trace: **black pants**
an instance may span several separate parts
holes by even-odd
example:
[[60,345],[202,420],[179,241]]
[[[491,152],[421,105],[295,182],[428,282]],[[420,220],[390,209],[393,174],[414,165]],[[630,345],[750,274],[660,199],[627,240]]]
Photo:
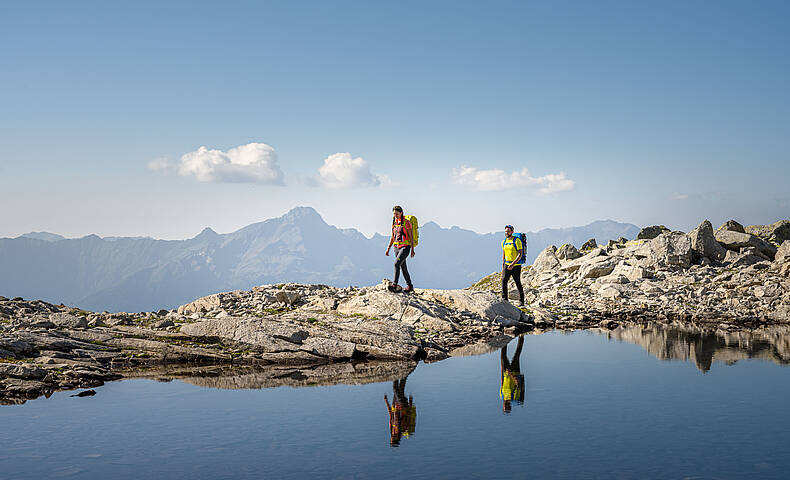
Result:
[[404,246],[395,248],[395,256],[396,258],[394,266],[394,284],[398,283],[401,271],[403,272],[403,276],[408,286],[412,285],[409,273],[407,267],[406,261],[411,251],[411,246]]
[[512,277],[515,283],[519,293],[519,299],[522,304],[524,301],[524,294],[523,287],[521,283],[521,265],[515,265],[512,269],[508,270],[505,266],[503,269],[502,282],[502,298],[508,301],[508,280]]

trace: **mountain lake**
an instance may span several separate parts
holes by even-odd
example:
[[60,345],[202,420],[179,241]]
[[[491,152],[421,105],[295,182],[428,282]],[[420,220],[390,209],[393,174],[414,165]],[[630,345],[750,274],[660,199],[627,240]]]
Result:
[[0,479],[81,478],[145,479],[378,478],[542,478],[673,479],[788,478],[790,467],[790,378],[789,335],[770,342],[761,340],[729,342],[712,334],[689,334],[667,328],[647,332],[635,327],[613,331],[548,332],[512,341],[506,349],[419,365],[400,378],[360,385],[272,386],[262,387],[229,379],[137,379],[111,382],[95,389],[95,396],[73,397],[77,391],[60,392],[18,405],[0,405]]

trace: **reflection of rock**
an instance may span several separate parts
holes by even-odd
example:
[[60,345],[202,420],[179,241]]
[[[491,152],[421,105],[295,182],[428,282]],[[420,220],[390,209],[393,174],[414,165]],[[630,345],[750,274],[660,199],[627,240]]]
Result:
[[790,327],[769,327],[761,330],[728,332],[707,330],[691,326],[669,325],[650,323],[643,326],[632,324],[625,324],[613,330],[599,330],[610,339],[632,343],[639,345],[652,355],[662,360],[682,360],[691,361],[703,372],[709,371],[714,362],[732,364],[739,360],[752,358],[771,361],[781,365],[790,364]]
[[169,366],[129,371],[124,374],[124,378],[149,378],[161,381],[170,381],[176,379],[199,386],[223,389],[259,389],[285,386],[294,387],[302,387],[347,384],[353,385],[391,381],[408,376],[418,364],[414,361],[387,362],[379,361],[370,362],[350,362],[300,367],[290,367],[271,365],[263,367],[243,366],[218,366],[196,367],[192,365],[182,366]]
[[507,344],[514,338],[508,335],[499,335],[501,336],[492,337],[485,341],[470,345],[468,345],[454,349],[450,352],[450,356],[456,357],[480,355],[492,352],[500,349]]

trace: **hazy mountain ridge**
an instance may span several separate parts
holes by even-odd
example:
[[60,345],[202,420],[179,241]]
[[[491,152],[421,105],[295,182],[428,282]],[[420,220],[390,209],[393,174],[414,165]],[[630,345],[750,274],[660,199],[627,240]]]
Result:
[[[383,257],[388,238],[378,234],[369,239],[355,229],[340,229],[326,224],[314,208],[298,207],[279,217],[252,224],[227,234],[218,234],[208,227],[194,238],[183,240],[158,240],[147,237],[116,237],[104,239],[94,235],[73,239],[38,231],[39,239],[30,235],[0,239],[0,295],[42,299],[74,305],[93,310],[138,311],[173,307],[214,292],[251,288],[255,285],[286,282],[323,283],[337,286],[374,284],[392,275],[392,257]],[[457,227],[443,228],[432,221],[420,227],[420,245],[409,267],[416,285],[433,288],[463,288],[499,267],[501,233],[480,234]],[[639,231],[637,226],[601,220],[582,227],[543,230],[528,234],[529,262],[548,244],[573,243],[577,245],[594,236],[600,243],[621,236],[633,238]]]

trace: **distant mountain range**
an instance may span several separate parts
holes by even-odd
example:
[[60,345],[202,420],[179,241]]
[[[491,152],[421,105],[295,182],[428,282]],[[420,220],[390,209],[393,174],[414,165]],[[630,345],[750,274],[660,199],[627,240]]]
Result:
[[[187,240],[158,240],[148,237],[99,237],[95,235],[72,239],[45,232],[34,232],[15,238],[0,238],[0,294],[9,298],[17,296],[71,305],[98,311],[143,311],[174,307],[210,293],[249,288],[261,284],[294,282],[327,284],[337,286],[374,284],[392,276],[392,257],[383,256],[389,238],[378,234],[369,239],[355,229],[341,229],[328,225],[313,208],[297,207],[280,217],[253,224],[228,234],[218,234],[208,227],[195,237]],[[415,257],[408,262],[415,286],[430,288],[463,288],[500,267],[502,233],[480,234],[457,227],[443,228],[431,221],[420,226],[420,243]],[[578,246],[589,238],[596,238],[600,243],[619,237],[634,238],[640,229],[634,225],[605,220],[578,227],[527,232],[529,264],[547,245],[569,243]]]

